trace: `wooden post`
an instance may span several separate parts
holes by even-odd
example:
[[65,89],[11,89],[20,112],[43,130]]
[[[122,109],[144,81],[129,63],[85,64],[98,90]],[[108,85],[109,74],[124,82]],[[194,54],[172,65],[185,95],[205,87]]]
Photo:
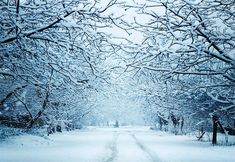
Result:
[[212,144],[217,144],[217,130],[218,120],[218,116],[214,115],[213,116],[212,118],[213,122],[213,131]]

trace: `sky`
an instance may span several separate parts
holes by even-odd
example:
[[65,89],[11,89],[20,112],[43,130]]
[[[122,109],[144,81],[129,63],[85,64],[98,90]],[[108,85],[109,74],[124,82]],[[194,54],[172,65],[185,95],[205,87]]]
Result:
[[[130,8],[127,10],[121,6],[124,5],[136,5],[133,0],[118,0],[117,3],[121,3],[123,4],[113,6],[106,11],[105,14],[108,15],[113,15],[113,17],[117,17],[122,16],[122,20],[133,26],[134,22],[134,18],[136,18],[136,20],[143,23],[143,22],[147,22],[148,19],[147,16],[141,15],[137,13],[137,9],[135,8]],[[141,44],[143,41],[144,37],[142,33],[138,31],[132,29],[128,30],[128,32],[116,26],[113,26],[113,28],[105,28],[100,30],[106,33],[111,33],[113,37],[122,37],[127,39],[131,41],[136,44]],[[101,0],[101,2],[100,3],[104,5],[108,3],[110,1],[108,0]],[[136,3],[143,3],[144,1],[139,0],[135,0]],[[121,40],[117,39],[118,42],[121,42],[119,41]],[[111,40],[114,41],[114,40],[115,39]]]

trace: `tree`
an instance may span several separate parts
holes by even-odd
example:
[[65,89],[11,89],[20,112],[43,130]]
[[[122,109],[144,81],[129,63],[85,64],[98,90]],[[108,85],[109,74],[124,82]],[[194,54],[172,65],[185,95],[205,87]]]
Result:
[[[234,62],[234,43],[235,39],[234,34],[234,18],[233,9],[234,1],[219,1],[215,0],[193,1],[187,1],[183,0],[171,1],[160,0],[158,1],[148,1],[144,4],[137,4],[134,6],[138,12],[146,16],[149,22],[145,24],[141,23],[136,18],[136,29],[145,34],[145,39],[142,47],[139,47],[139,51],[131,51],[129,55],[133,55],[133,60],[127,64],[128,69],[136,70],[140,73],[155,73],[157,78],[167,82],[169,86],[174,88],[169,89],[168,98],[172,98],[175,103],[175,107],[188,114],[199,113],[203,109],[209,109],[206,113],[204,120],[212,117],[214,113],[221,117],[223,123],[231,125],[233,120],[235,104],[234,103]],[[186,96],[196,95],[190,99],[192,104],[189,104],[179,107],[179,105],[183,105],[183,100],[187,101]],[[200,96],[205,96],[209,99],[202,102],[202,104],[197,101]],[[208,107],[205,102],[210,105],[215,105]],[[149,80],[154,80],[150,76]],[[178,94],[183,94],[180,98]],[[186,108],[186,107],[190,108],[189,112]],[[129,9],[130,5],[125,7]],[[191,105],[197,105],[196,107]]]
[[[107,4],[102,6],[98,5],[97,1],[86,1],[70,0],[66,1],[62,0],[41,0],[37,1],[31,0],[20,1],[8,0],[4,0],[0,2],[0,30],[1,34],[0,39],[0,57],[1,63],[0,67],[1,101],[0,117],[7,120],[6,125],[16,127],[25,127],[30,128],[37,125],[41,125],[39,119],[47,123],[56,120],[69,120],[76,114],[82,118],[87,112],[84,101],[88,98],[89,89],[96,88],[108,78],[107,68],[102,67],[103,63],[113,49],[113,45],[107,41],[108,36],[96,29],[111,25],[117,19],[105,14],[106,10],[116,4],[116,1],[111,1]],[[64,115],[67,110],[78,105],[79,111],[72,112],[75,114]],[[23,116],[27,120],[16,119],[17,115]],[[14,121],[14,124],[9,124],[10,121]]]

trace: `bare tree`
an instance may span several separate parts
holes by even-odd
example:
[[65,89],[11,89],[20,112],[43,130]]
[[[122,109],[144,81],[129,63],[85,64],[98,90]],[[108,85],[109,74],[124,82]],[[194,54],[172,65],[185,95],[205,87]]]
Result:
[[[108,73],[106,68],[102,66],[106,59],[114,49],[114,45],[107,41],[108,36],[97,29],[111,26],[118,19],[105,14],[106,10],[116,4],[116,1],[111,1],[106,4],[99,5],[97,1],[59,0],[41,0],[37,1],[31,0],[22,1],[6,0],[0,1],[0,30],[1,34],[0,39],[0,57],[1,63],[0,67],[1,89],[1,111],[2,116],[8,116],[9,112],[13,111],[12,117],[22,114],[25,116],[30,116],[23,125],[29,127],[35,126],[42,117],[47,121],[54,116],[58,116],[58,113],[53,113],[52,109],[69,109],[77,104],[83,107],[84,105],[78,103],[83,96],[85,101],[90,88],[95,89],[100,84],[108,79]],[[60,120],[67,119],[68,116],[62,115]],[[68,99],[76,101],[68,104]],[[80,108],[81,116],[85,113]],[[19,108],[24,104],[24,109]],[[66,95],[60,94],[67,92]],[[66,112],[62,110],[58,112]],[[26,85],[27,87],[22,89]]]
[[[175,107],[178,107],[181,111],[185,111],[189,114],[199,113],[197,117],[205,113],[204,120],[211,119],[213,114],[219,114],[225,124],[231,125],[234,114],[234,94],[235,72],[234,65],[235,61],[234,54],[234,44],[235,40],[234,33],[234,1],[219,1],[215,0],[211,1],[188,1],[182,0],[172,1],[160,0],[158,1],[147,1],[146,4],[137,4],[134,6],[125,6],[127,9],[134,8],[140,13],[146,16],[149,21],[148,23],[141,23],[136,18],[136,29],[145,34],[145,39],[142,47],[138,47],[141,50],[129,52],[133,57],[132,61],[128,62],[127,67],[140,73],[154,73],[156,78],[163,80],[162,84],[165,80],[171,88],[167,96],[172,99],[177,98],[179,102],[175,102]],[[199,100],[190,98],[199,106],[194,106],[186,105],[179,107],[189,95],[196,95],[196,99],[202,96],[207,97],[201,106]],[[191,111],[187,112],[185,107],[190,107]],[[149,80],[154,80],[150,76]]]

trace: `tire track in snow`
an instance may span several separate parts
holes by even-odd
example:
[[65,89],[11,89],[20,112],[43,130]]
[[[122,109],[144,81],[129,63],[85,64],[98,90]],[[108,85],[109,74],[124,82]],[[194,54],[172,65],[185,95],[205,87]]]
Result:
[[119,133],[115,132],[111,143],[108,144],[107,147],[111,152],[110,158],[109,156],[108,158],[103,160],[102,162],[113,162],[117,155],[117,138],[118,140]]
[[150,158],[152,162],[162,162],[158,156],[150,151],[147,147],[146,147],[136,138],[135,134],[131,134],[131,135],[135,141],[136,143],[142,151],[146,153]]

